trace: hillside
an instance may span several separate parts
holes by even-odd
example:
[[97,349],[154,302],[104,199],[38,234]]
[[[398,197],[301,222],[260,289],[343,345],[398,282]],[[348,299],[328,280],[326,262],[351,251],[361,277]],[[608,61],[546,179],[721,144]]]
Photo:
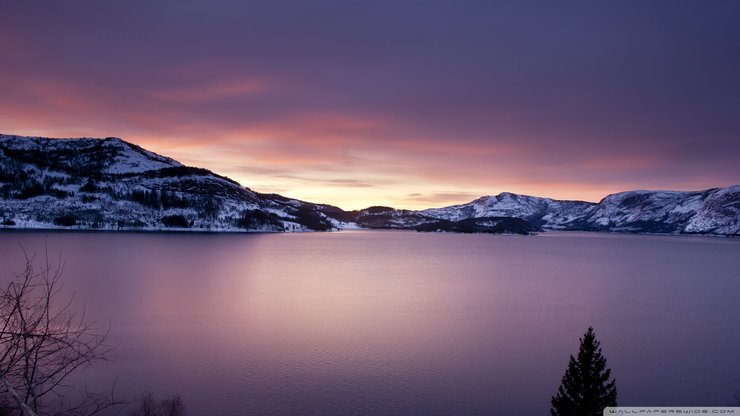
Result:
[[345,211],[337,207],[297,200],[274,194],[261,194],[206,169],[190,167],[117,138],[56,139],[0,135],[0,226],[6,228],[205,231],[320,231],[356,228],[438,230],[461,232],[530,233],[541,229],[651,233],[740,235],[740,185],[693,192],[665,191],[630,191],[609,195],[598,203],[560,200],[508,193],[482,197],[465,204],[415,211],[376,206],[356,211]]
[[322,211],[342,213],[338,208],[325,205],[312,204],[284,197],[257,193],[229,179],[204,169],[185,166],[175,160],[155,154],[118,138],[94,139],[54,139],[0,135],[0,221],[8,228],[68,228],[121,230],[274,231],[328,230],[343,227],[341,220],[328,216]]
[[501,216],[521,218],[545,229],[564,230],[652,233],[693,234],[740,235],[740,184],[728,187],[691,192],[667,191],[629,191],[609,195],[597,203],[556,200],[531,196],[502,193],[495,196],[485,196],[465,204],[419,211],[422,215],[443,220],[458,221],[462,219]]

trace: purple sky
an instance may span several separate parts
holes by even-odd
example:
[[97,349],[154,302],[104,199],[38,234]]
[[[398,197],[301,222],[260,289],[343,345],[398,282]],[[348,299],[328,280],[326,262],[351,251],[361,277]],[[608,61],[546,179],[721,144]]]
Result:
[[0,1],[0,132],[57,137],[117,136],[187,163],[223,173],[254,189],[354,208],[382,204],[404,207],[426,207],[465,202],[481,195],[507,191],[562,198],[597,200],[608,193],[630,189],[699,189],[740,183],[740,1],[499,2],[438,1],[203,1],[69,1]]

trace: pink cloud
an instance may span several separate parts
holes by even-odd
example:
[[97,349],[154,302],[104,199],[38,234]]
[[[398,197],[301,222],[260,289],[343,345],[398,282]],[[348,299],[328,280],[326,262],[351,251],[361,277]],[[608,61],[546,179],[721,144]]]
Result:
[[221,100],[236,97],[250,96],[264,93],[269,90],[270,86],[269,82],[262,80],[238,80],[230,82],[216,82],[203,85],[199,85],[175,88],[170,88],[143,92],[155,99],[178,104],[185,103],[200,103]]

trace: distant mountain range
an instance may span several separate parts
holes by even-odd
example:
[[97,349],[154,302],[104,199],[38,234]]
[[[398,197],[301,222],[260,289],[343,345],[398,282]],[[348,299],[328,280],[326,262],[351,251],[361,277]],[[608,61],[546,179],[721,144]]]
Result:
[[0,135],[0,229],[65,229],[211,231],[319,231],[364,228],[430,231],[513,233],[527,234],[545,229],[650,233],[740,235],[740,185],[694,192],[660,191],[631,191],[609,195],[599,202],[565,201],[507,193],[482,197],[465,204],[417,211],[380,207],[372,207],[356,211],[346,211],[330,205],[310,203],[273,194],[259,193],[205,169],[190,167],[117,138],[93,139],[56,139]]

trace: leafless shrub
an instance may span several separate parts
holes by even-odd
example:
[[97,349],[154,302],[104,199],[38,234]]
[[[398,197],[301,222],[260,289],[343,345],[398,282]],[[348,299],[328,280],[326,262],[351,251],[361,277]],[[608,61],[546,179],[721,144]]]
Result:
[[131,416],[185,416],[186,413],[184,405],[179,395],[175,395],[158,402],[152,394],[148,392],[141,400],[139,409],[131,413]]

